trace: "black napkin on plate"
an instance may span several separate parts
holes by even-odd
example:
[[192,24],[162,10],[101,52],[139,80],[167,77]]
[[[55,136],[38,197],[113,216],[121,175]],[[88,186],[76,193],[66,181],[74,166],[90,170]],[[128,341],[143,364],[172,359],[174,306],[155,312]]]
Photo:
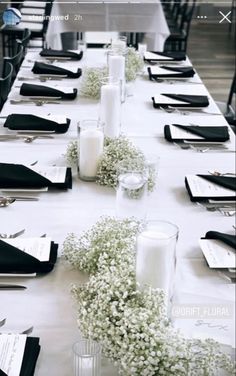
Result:
[[236,249],[236,236],[234,235],[227,234],[216,231],[208,231],[203,239],[213,239],[222,241],[222,242],[231,247],[235,249]]
[[40,52],[40,56],[47,57],[51,57],[56,59],[57,57],[60,58],[69,58],[73,60],[81,60],[83,56],[83,51],[80,52],[80,53],[64,50],[45,49],[44,49]]
[[74,88],[72,93],[65,93],[62,91],[55,88],[42,85],[23,83],[21,86],[20,90],[20,94],[24,96],[28,96],[33,97],[35,96],[40,97],[59,97],[62,99],[75,99],[77,95],[77,90],[78,89]]
[[30,131],[53,131],[56,133],[64,133],[68,130],[71,120],[67,118],[65,123],[61,123],[61,124],[54,121],[48,119],[42,118],[39,116],[28,114],[10,114],[12,115],[8,115],[4,125],[6,128],[17,131],[21,130]]
[[40,350],[39,339],[38,337],[27,337],[25,347],[24,355],[23,357],[21,369],[20,376],[33,376],[34,374],[35,369]]
[[39,74],[58,75],[65,75],[69,78],[78,78],[81,76],[82,72],[83,71],[79,68],[78,67],[77,72],[74,72],[70,70],[60,67],[49,64],[38,62],[36,61],[33,66],[32,71],[35,74]]
[[[203,175],[200,174],[196,175],[216,184],[225,188],[232,189],[230,190],[236,191],[236,178],[234,177],[217,176],[211,175]],[[199,197],[197,196],[193,196],[189,185],[188,182],[187,178],[185,178],[185,182],[186,188],[189,194],[191,202],[192,201],[205,201],[209,199],[220,200],[235,201],[236,197],[236,195],[229,196],[225,197],[226,196],[214,196],[216,195],[210,196]]]
[[191,67],[174,67],[164,66],[160,66],[160,68],[165,69],[169,71],[171,71],[174,73],[167,72],[163,72],[159,74],[152,73],[152,69],[149,67],[147,68],[150,80],[154,79],[171,78],[189,78],[194,76],[195,74],[195,72],[193,68]]
[[0,376],[9,376],[7,374],[0,369]]
[[53,269],[57,259],[58,244],[51,242],[50,256],[48,261],[43,262],[13,246],[7,243],[3,240],[0,240],[0,273],[11,273],[15,274],[24,273],[22,274],[31,273],[48,273]]
[[[171,60],[167,59],[167,61],[182,61],[186,60],[186,54],[182,52],[169,52],[167,53],[154,51],[150,51],[151,53],[165,57],[170,58],[171,58]],[[144,57],[144,60],[149,61],[163,61],[163,59],[159,59],[157,55],[157,57],[155,60],[154,56],[152,59],[145,59]]]
[[187,126],[179,124],[172,124],[172,125],[196,135],[203,137],[205,138],[203,139],[197,139],[191,138],[191,135],[182,139],[174,139],[171,134],[169,125],[165,125],[164,130],[165,139],[171,142],[176,142],[184,140],[198,142],[196,141],[217,142],[224,142],[229,140],[228,126]]
[[66,173],[65,182],[61,183],[53,183],[49,180],[36,172],[25,166],[20,164],[0,163],[0,188],[13,188],[24,189],[49,187],[61,189],[67,189],[72,188],[72,177],[71,168],[67,168]]
[[178,101],[186,102],[183,104],[178,103],[174,104],[170,103],[171,104],[163,103],[156,103],[154,97],[152,97],[153,103],[153,107],[155,108],[172,106],[170,107],[197,107],[195,108],[202,107],[207,107],[209,104],[208,97],[203,95],[196,95],[176,94],[172,94],[162,93],[161,95],[165,96],[172,99],[176,99]]

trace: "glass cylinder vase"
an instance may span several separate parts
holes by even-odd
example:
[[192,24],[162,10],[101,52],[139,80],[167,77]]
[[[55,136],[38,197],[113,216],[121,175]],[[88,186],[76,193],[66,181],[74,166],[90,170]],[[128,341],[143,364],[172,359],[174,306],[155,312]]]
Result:
[[132,217],[139,220],[145,220],[147,213],[147,188],[148,174],[146,168],[141,168],[139,169],[129,165],[125,166],[118,166],[118,183],[116,195],[116,214],[118,218],[128,218]]
[[88,181],[92,181],[96,180],[98,162],[103,152],[104,144],[104,138],[103,127],[101,123],[97,120],[84,120],[78,123],[78,167],[79,177],[83,180]]
[[74,367],[74,376],[101,376],[101,346],[97,343],[91,340],[83,339],[85,340],[81,340],[73,345]]
[[108,78],[103,79],[101,83],[100,107],[100,119],[104,126],[104,135],[108,137],[113,138],[120,136],[121,120],[121,85],[119,80],[116,80],[111,77],[106,77]]
[[176,263],[176,246],[179,230],[177,226],[167,221],[154,220],[147,222],[142,232],[137,236],[136,251],[136,276],[137,288],[141,290],[148,290],[150,287],[163,289],[166,295],[166,301],[167,305],[171,301],[173,293],[174,279]]

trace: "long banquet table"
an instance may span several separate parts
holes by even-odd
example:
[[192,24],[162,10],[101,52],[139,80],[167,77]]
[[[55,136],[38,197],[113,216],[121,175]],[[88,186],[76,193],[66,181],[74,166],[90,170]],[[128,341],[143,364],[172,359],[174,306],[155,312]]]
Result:
[[121,1],[114,0],[96,1],[85,1],[78,2],[71,2],[67,3],[54,1],[51,13],[51,21],[48,28],[47,35],[47,44],[52,48],[61,48],[60,33],[75,30],[80,32],[89,31],[105,31],[128,32],[135,32],[146,33],[146,42],[150,49],[162,51],[164,46],[164,42],[169,35],[169,30],[161,4],[159,0],[142,0],[138,2],[131,2],[127,0]]
[[[192,84],[179,82],[174,85],[150,82],[146,73],[139,76],[134,85],[133,96],[128,97],[123,105],[122,131],[145,153],[154,153],[160,156],[160,162],[157,189],[149,196],[148,218],[168,220],[178,225],[180,233],[177,249],[177,264],[174,299],[176,305],[212,307],[210,305],[232,307],[235,297],[235,285],[231,284],[215,271],[209,269],[197,241],[209,230],[233,233],[234,217],[224,217],[220,212],[209,212],[191,202],[184,185],[185,174],[207,173],[208,170],[234,171],[234,153],[211,152],[199,153],[193,150],[182,150],[178,147],[165,141],[163,133],[164,124],[178,123],[185,124],[194,123],[212,125],[228,125],[197,74],[192,80]],[[16,327],[24,329],[30,325],[34,326],[34,335],[39,336],[42,347],[35,372],[35,376],[72,376],[72,345],[80,336],[76,318],[76,306],[70,294],[71,283],[80,283],[86,280],[87,276],[71,268],[61,257],[52,272],[45,276],[33,278],[4,279],[4,282],[15,282],[27,285],[27,291],[0,291],[0,320],[7,317],[7,327]],[[77,171],[74,171],[72,190],[60,192],[52,191],[40,194],[39,202],[24,202],[18,201],[6,208],[0,209],[1,232],[12,233],[23,228],[26,229],[25,237],[41,235],[45,233],[60,245],[60,254],[62,250],[62,244],[67,234],[73,232],[78,235],[90,227],[103,215],[115,215],[115,190],[84,182],[77,178]],[[21,141],[2,141],[0,151],[0,162],[31,163],[38,160],[40,164],[54,165],[65,165],[65,154],[68,142],[77,138],[77,121],[88,118],[96,118],[99,112],[99,105],[97,101],[80,97],[73,101],[59,104],[48,104],[38,107],[32,104],[16,105],[10,104],[10,99],[19,97],[20,81],[16,80],[0,116],[6,116],[11,113],[62,114],[72,119],[71,125],[67,134],[55,135],[53,139],[36,139],[33,143],[27,144]],[[235,346],[234,342],[233,313],[227,317],[215,318],[210,314],[199,322],[199,317],[180,317],[175,320],[175,326],[181,328],[185,334],[197,337],[210,336],[227,345]],[[167,90],[173,93],[185,93],[206,94],[210,99],[210,106],[203,112],[193,112],[187,116],[176,114],[168,114],[153,108],[150,96]],[[105,65],[106,59],[105,50],[87,50],[81,62],[64,63],[67,68],[70,64],[83,67]],[[39,58],[38,52],[28,52],[18,75],[30,77],[30,61]],[[104,359],[102,375],[107,376],[117,375],[117,370]],[[63,86],[80,87],[81,79],[63,79]],[[234,135],[230,130],[232,145]],[[55,86],[59,83],[51,81],[51,85]],[[219,329],[224,325],[224,330]]]

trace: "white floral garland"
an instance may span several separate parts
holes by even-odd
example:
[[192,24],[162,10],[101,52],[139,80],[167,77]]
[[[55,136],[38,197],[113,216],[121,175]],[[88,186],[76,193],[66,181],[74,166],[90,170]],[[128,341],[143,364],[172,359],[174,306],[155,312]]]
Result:
[[[96,182],[100,185],[112,187],[117,187],[118,169],[120,163],[131,167],[137,170],[144,170],[146,162],[145,157],[141,150],[131,143],[129,139],[123,135],[113,139],[106,137],[105,140],[104,151],[98,165]],[[77,164],[78,152],[77,141],[73,141],[68,144],[66,155],[67,163],[71,165]],[[149,166],[148,169],[149,176],[148,177],[148,191],[150,192],[154,190],[156,177],[157,172],[153,166]]]
[[[106,67],[98,68],[100,67],[93,67],[91,68],[86,68],[83,73],[81,86],[79,91],[81,97],[96,99],[100,99],[100,91],[102,82],[108,75],[108,68]],[[132,47],[128,47],[127,50],[125,69],[126,82],[134,81],[136,78],[139,71],[143,69],[144,63],[143,59],[139,53]]]
[[128,219],[122,220],[106,217],[101,220],[79,239],[72,234],[68,236],[64,243],[64,256],[74,267],[89,273],[90,277],[88,284],[73,287],[73,293],[78,305],[78,316],[79,326],[84,336],[98,341],[102,346],[104,354],[119,366],[119,374],[126,376],[214,376],[216,371],[221,368],[228,371],[230,375],[235,375],[235,368],[229,357],[220,351],[219,344],[210,339],[205,340],[187,339],[183,337],[172,327],[167,318],[164,300],[164,292],[159,289],[150,289],[149,293],[136,291],[135,274],[135,238],[140,229],[140,223]]

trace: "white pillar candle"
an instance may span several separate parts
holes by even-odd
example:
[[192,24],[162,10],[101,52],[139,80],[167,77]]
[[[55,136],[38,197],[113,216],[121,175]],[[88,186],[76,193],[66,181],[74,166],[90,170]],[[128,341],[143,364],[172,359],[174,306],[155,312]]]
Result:
[[171,275],[173,275],[173,247],[175,247],[176,238],[170,238],[166,233],[149,230],[145,230],[137,238],[136,272],[136,280],[140,285],[140,289],[142,290],[146,288],[145,283],[154,288],[159,288],[164,289],[167,294],[168,294],[170,279]]
[[106,84],[101,87],[101,109],[100,107],[101,115],[101,122],[104,123],[104,132],[105,136],[112,138],[118,137],[120,132],[121,103],[120,90],[119,85],[111,84]]
[[125,57],[121,55],[110,55],[109,57],[108,66],[109,72],[109,76],[118,81],[121,82],[121,97],[122,103],[125,99]]
[[81,129],[80,133],[79,150],[79,173],[81,177],[85,179],[92,180],[92,178],[96,177],[98,162],[103,152],[104,138],[103,132],[98,129]]
[[91,358],[83,358],[81,364],[82,362],[81,367],[81,376],[93,376],[94,374],[93,363],[93,359]]

